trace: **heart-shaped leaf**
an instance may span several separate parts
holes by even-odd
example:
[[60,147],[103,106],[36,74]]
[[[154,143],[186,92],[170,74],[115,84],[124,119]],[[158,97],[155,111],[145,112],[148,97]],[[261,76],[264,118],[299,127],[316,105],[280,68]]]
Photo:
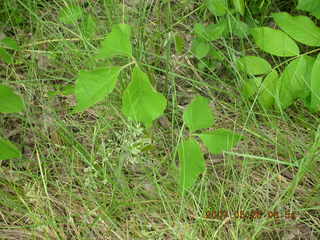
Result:
[[204,133],[199,135],[201,139],[211,153],[215,154],[219,154],[223,152],[224,151],[228,151],[230,150],[237,145],[239,141],[243,138],[242,136],[236,133],[226,129],[221,129],[216,130]]
[[265,74],[271,71],[271,65],[264,59],[260,57],[254,56],[245,56],[243,57],[242,57],[237,60],[237,65],[239,69],[240,70],[247,73],[251,75],[256,75]]
[[320,55],[319,53],[313,66],[313,67],[311,75],[311,100],[310,109],[313,111],[320,111]]
[[279,76],[277,72],[277,71],[274,70],[267,75],[264,80],[261,87],[262,88],[261,92],[258,97],[258,100],[262,107],[266,109],[270,109],[274,103],[275,101],[277,91],[277,87],[279,83]]
[[291,37],[297,41],[309,46],[320,46],[320,28],[316,26],[316,25],[309,17],[303,16],[292,16],[289,14],[285,12],[279,12],[281,13],[276,13],[272,14],[273,17],[277,25]]
[[98,102],[102,100],[109,94],[112,92],[116,84],[118,76],[121,70],[121,67],[110,67],[106,68],[101,68],[90,71],[80,71],[79,75],[76,81],[75,92],[76,97],[77,101],[77,105],[72,112],[74,113],[82,111],[90,107]]
[[259,28],[254,28],[250,31],[258,47],[262,49],[264,51],[273,55],[283,57],[295,56],[299,55],[299,49],[296,43],[287,35],[284,32],[267,27],[257,27]]
[[178,153],[180,161],[180,177],[179,184],[182,194],[193,186],[197,179],[199,175],[204,172],[205,168],[205,161],[199,145],[195,139],[189,139],[179,144],[178,149]]
[[147,75],[137,66],[133,70],[132,76],[132,80],[126,89],[123,94],[122,103],[123,101],[122,111],[127,117],[133,120],[143,122],[147,128],[151,126],[153,121],[162,115],[166,107],[167,102],[164,96],[156,91],[152,86]]
[[298,2],[297,9],[309,12],[314,16],[319,19],[320,19],[320,1],[316,0],[298,0]]
[[12,89],[4,85],[0,85],[0,112],[5,113],[14,113],[24,111],[24,103],[21,97],[15,94]]
[[97,58],[110,58],[116,56],[120,56],[131,57],[132,55],[132,48],[130,40],[131,36],[131,28],[129,25],[125,24],[117,24],[112,27],[112,31],[108,34],[101,44],[101,48],[99,49]]
[[214,122],[214,118],[212,110],[209,105],[209,101],[208,99],[201,96],[197,96],[186,108],[183,115],[183,120],[190,130],[192,132],[205,128],[208,128],[212,126]]
[[21,153],[12,143],[7,140],[0,137],[0,160],[4,160],[8,159],[17,158],[21,157]]

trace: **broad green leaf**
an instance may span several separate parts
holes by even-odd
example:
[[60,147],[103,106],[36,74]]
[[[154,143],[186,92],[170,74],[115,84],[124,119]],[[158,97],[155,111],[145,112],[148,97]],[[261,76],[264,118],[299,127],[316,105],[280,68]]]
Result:
[[311,75],[311,102],[310,107],[312,111],[320,111],[320,55],[319,53],[314,64]]
[[208,99],[201,96],[197,96],[186,108],[183,115],[183,119],[185,123],[191,132],[193,132],[201,129],[208,128],[212,126],[214,122],[214,118],[212,110],[209,105],[209,101]]
[[21,157],[21,152],[9,141],[0,137],[0,160],[4,160],[8,159],[17,158]]
[[69,24],[75,24],[79,18],[80,19],[83,15],[83,11],[81,7],[76,5],[72,5],[67,7],[66,7],[62,9],[61,10],[59,14],[59,19],[62,23]]
[[198,38],[195,38],[192,43],[192,47],[191,50],[194,55],[199,59],[206,57],[208,55],[210,48],[210,44]]
[[207,7],[212,14],[216,16],[222,16],[226,14],[228,10],[228,5],[226,0],[206,0],[208,1],[206,3]]
[[7,37],[3,39],[0,42],[6,46],[14,50],[19,50],[19,47],[16,41],[12,38]]
[[242,94],[247,98],[252,98],[256,93],[259,89],[263,78],[261,77],[255,77],[247,80],[246,81],[244,84],[242,91]]
[[309,46],[320,46],[320,28],[316,26],[316,25],[309,17],[303,16],[292,16],[289,14],[285,12],[279,12],[281,13],[276,13],[272,14],[273,17],[277,25],[285,32],[291,37],[297,41]]
[[306,97],[309,93],[310,89],[308,87],[308,82],[311,81],[307,79],[308,62],[306,57],[299,57],[289,63],[280,77],[280,81],[281,85],[279,91],[279,99],[281,108],[284,109],[288,107],[293,103],[296,98],[302,98]]
[[125,24],[117,24],[112,27],[112,31],[108,34],[103,42],[102,41],[101,47],[98,52],[98,58],[110,58],[116,56],[122,56],[131,57],[132,55],[132,48],[130,40],[131,36],[131,28],[129,25]]
[[76,81],[75,89],[75,93],[77,101],[77,104],[72,112],[74,113],[82,111],[90,107],[98,102],[102,100],[109,94],[112,92],[116,84],[118,76],[121,70],[121,67],[110,67],[106,68],[101,68],[90,71],[80,71],[79,75]]
[[251,29],[251,33],[258,47],[262,49],[264,51],[271,54],[282,57],[296,56],[299,55],[299,49],[296,43],[287,35],[284,32],[267,27],[257,27],[259,28],[255,28]]
[[94,36],[96,32],[97,29],[96,22],[92,15],[90,15],[90,14],[86,16],[82,24],[82,30],[84,35],[88,38],[90,38]]
[[13,58],[11,54],[7,51],[4,49],[0,47],[0,60],[1,60],[7,64],[12,64],[13,62]]
[[180,178],[179,183],[180,189],[183,194],[193,186],[197,179],[199,175],[204,172],[205,168],[205,161],[199,145],[195,139],[189,139],[179,144],[178,149],[178,153],[180,161]]
[[24,110],[24,104],[22,98],[14,93],[12,89],[4,85],[0,85],[0,112],[5,113],[13,113],[20,112]]
[[279,83],[279,76],[277,72],[277,71],[274,70],[268,74],[265,78],[261,86],[261,90],[262,89],[258,97],[258,100],[262,107],[266,109],[270,109],[273,105],[274,104],[277,91],[277,87]]
[[237,12],[238,12],[242,15],[244,15],[245,9],[245,4],[244,0],[233,0],[233,4]]
[[314,16],[319,19],[320,19],[320,1],[316,0],[299,0],[298,2],[297,9],[309,12]]
[[147,75],[137,66],[133,70],[132,76],[132,80],[124,92],[122,102],[123,102],[122,111],[127,117],[133,120],[143,122],[147,128],[151,126],[153,121],[162,115],[166,107],[167,103],[165,97],[161,94],[157,92],[152,86]]
[[228,151],[230,150],[237,145],[239,141],[243,138],[242,136],[236,133],[226,129],[221,129],[216,130],[204,133],[199,135],[201,139],[211,153],[215,154],[219,154],[223,152],[224,151]]
[[256,75],[265,74],[271,71],[271,65],[264,59],[260,57],[254,56],[245,56],[243,57],[242,57],[237,60],[237,65],[239,69],[240,70],[247,73],[251,75]]

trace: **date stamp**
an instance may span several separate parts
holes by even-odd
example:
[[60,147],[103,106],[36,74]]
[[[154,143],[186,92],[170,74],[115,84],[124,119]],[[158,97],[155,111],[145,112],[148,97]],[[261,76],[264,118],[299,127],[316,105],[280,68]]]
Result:
[[256,220],[264,218],[272,219],[276,221],[285,220],[294,220],[298,217],[297,216],[294,212],[286,211],[263,211],[259,210],[245,211],[241,211],[243,210],[233,212],[222,210],[210,210],[206,212],[205,218],[210,219],[219,219],[221,220],[226,218],[235,219],[252,220]]

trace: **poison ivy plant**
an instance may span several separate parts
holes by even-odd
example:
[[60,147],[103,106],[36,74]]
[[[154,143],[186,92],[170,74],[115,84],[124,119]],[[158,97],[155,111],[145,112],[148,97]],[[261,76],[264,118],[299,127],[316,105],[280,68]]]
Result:
[[122,113],[132,120],[142,122],[147,128],[151,126],[153,121],[162,115],[166,107],[167,103],[165,97],[153,88],[146,73],[145,73],[138,67],[137,63],[132,54],[131,37],[131,27],[126,24],[119,24],[112,27],[112,30],[102,42],[101,46],[97,53],[99,59],[109,59],[113,57],[123,56],[132,58],[134,61],[124,66],[107,66],[103,68],[98,68],[91,70],[81,70],[75,84],[75,95],[77,100],[77,104],[71,112],[75,113],[83,111],[104,99],[107,96],[111,93],[116,86],[119,74],[123,70],[133,64],[136,64],[131,74],[133,78],[123,93],[122,106]]
[[[4,85],[0,85],[0,112],[3,113],[15,113],[19,112],[24,111],[24,104],[22,98],[14,93],[14,91],[10,88]],[[13,158],[17,158],[21,156],[21,154],[19,150],[13,144],[7,140],[0,137],[0,160],[10,159]]]
[[122,112],[129,118],[133,120],[143,122],[146,127],[150,127],[153,121],[162,115],[166,107],[166,100],[164,96],[156,91],[152,86],[149,80],[147,75],[136,65],[132,74],[132,80],[123,94],[123,103]]
[[199,175],[204,172],[205,168],[205,161],[198,142],[193,139],[188,139],[179,144],[178,148],[178,152],[180,161],[180,179],[179,184],[182,194],[187,190],[189,190],[193,186],[197,179]]
[[[232,6],[229,6],[227,1],[213,1],[207,1],[207,7],[211,13],[218,17],[220,23],[219,27],[214,26],[218,24],[210,24],[206,26],[202,24],[196,24],[194,30],[196,37],[193,42],[192,47],[192,51],[195,56],[203,62],[207,62],[206,57],[210,56],[214,53],[213,42],[223,37],[228,37],[228,34],[234,34],[240,38],[243,38],[250,34],[256,46],[261,50],[267,54],[278,57],[294,57],[279,65],[285,70],[281,73],[278,67],[272,68],[271,64],[266,60],[268,56],[263,58],[259,56],[243,56],[237,59],[235,63],[236,68],[247,75],[244,79],[242,89],[243,96],[250,99],[257,99],[259,104],[265,109],[270,109],[274,107],[279,110],[284,110],[293,104],[297,99],[301,99],[311,111],[320,111],[318,99],[319,99],[320,85],[317,79],[319,63],[310,55],[317,50],[312,50],[308,53],[301,54],[299,45],[297,43],[312,47],[320,47],[320,27],[310,18],[306,16],[293,16],[286,12],[273,13],[272,16],[275,23],[280,29],[263,26],[258,27],[254,26],[249,28],[247,24],[237,20],[235,16],[227,18],[226,14],[240,13],[241,15],[245,15],[245,1],[239,0],[232,0]],[[320,3],[316,0],[298,0],[297,9],[310,12],[315,17],[320,18]],[[241,29],[238,33],[234,30]],[[212,28],[212,33],[208,30]]]
[[217,130],[206,132],[202,134],[199,134],[199,136],[204,143],[208,148],[209,151],[214,154],[219,154],[223,152],[224,151],[228,151],[237,145],[238,143],[242,138],[242,136],[232,131],[225,129],[217,129]]
[[196,96],[186,108],[183,114],[183,120],[189,129],[191,133],[190,137],[180,143],[178,147],[178,153],[180,161],[180,170],[179,185],[182,194],[191,189],[200,174],[205,171],[205,163],[201,149],[195,137],[200,137],[200,138],[211,153],[215,154],[219,154],[232,148],[241,140],[242,136],[226,129],[219,129],[198,134],[192,132],[205,129],[212,127],[215,118],[213,112],[209,106],[209,100],[201,96]]
[[185,123],[188,127],[191,132],[192,132],[205,128],[209,128],[214,122],[214,117],[212,113],[212,111],[209,105],[209,101],[208,99],[201,96],[197,96],[187,107],[184,112],[183,119]]
[[102,100],[109,94],[112,92],[116,84],[119,75],[122,67],[115,66],[109,67],[96,69],[91,71],[80,71],[79,76],[76,82],[75,93],[77,100],[77,104],[73,111],[74,113],[77,112],[82,111]]
[[98,52],[98,58],[110,58],[116,56],[121,56],[132,57],[132,48],[130,40],[131,36],[131,28],[129,25],[125,24],[118,24],[114,26],[113,27],[111,33],[107,35],[107,37],[103,41],[101,45],[101,47]]

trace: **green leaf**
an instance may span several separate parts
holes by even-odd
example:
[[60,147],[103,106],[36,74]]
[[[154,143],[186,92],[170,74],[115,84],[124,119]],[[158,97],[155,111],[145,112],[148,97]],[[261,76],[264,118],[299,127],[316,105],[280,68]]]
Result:
[[205,161],[199,145],[194,139],[189,139],[179,144],[178,149],[178,153],[180,161],[180,177],[179,184],[182,194],[193,186],[197,179],[199,175],[204,172],[205,168]]
[[21,152],[9,141],[0,137],[0,160],[4,160],[8,159],[17,158],[21,157]]
[[4,49],[0,47],[0,60],[4,61],[7,64],[12,64],[13,62],[13,57],[9,52]]
[[131,57],[132,55],[132,48],[130,40],[131,36],[131,28],[129,25],[125,24],[117,24],[112,27],[112,31],[108,34],[103,42],[102,41],[101,47],[98,52],[98,58],[110,58],[116,56],[122,56]]
[[256,93],[259,89],[263,78],[261,77],[255,77],[250,79],[249,79],[245,82],[242,90],[242,94],[247,98],[252,98]]
[[208,55],[210,48],[210,44],[198,38],[195,38],[192,43],[192,47],[191,50],[194,55],[199,59],[206,57]]
[[125,115],[133,120],[143,122],[147,128],[151,126],[153,121],[162,115],[166,107],[167,103],[165,97],[161,94],[157,92],[152,86],[147,75],[136,65],[132,74],[132,80],[124,92],[122,101],[123,103],[122,110]]
[[320,111],[320,55],[319,53],[313,66],[313,67],[311,75],[311,100],[310,109],[315,112]]
[[268,74],[265,78],[261,86],[261,92],[258,97],[258,100],[261,106],[266,109],[270,109],[274,103],[275,101],[277,91],[277,87],[279,83],[279,76],[277,72],[277,71],[274,70]]
[[233,0],[233,4],[237,12],[238,12],[242,15],[244,15],[245,9],[245,4],[244,0]]
[[316,26],[316,25],[309,17],[303,16],[292,16],[289,14],[285,12],[279,12],[281,13],[276,13],[272,14],[273,17],[277,25],[291,37],[295,40],[309,46],[320,46],[320,28]]
[[267,27],[257,27],[259,28],[254,28],[250,31],[258,47],[262,49],[264,51],[273,55],[283,57],[295,56],[299,55],[299,49],[295,42],[287,35],[284,32]]
[[206,3],[206,5],[209,10],[213,15],[218,16],[222,16],[226,14],[228,10],[228,5],[226,0],[207,0]]
[[102,100],[109,94],[112,92],[116,84],[118,76],[121,70],[121,67],[109,67],[107,68],[101,68],[90,71],[80,71],[79,75],[76,81],[75,93],[77,100],[77,105],[72,112],[74,113],[82,111],[90,107],[98,102]]
[[265,74],[271,71],[271,65],[264,59],[260,57],[254,56],[246,56],[239,58],[237,61],[237,65],[239,69],[240,70],[247,73],[248,74],[252,75],[256,75]]
[[183,115],[183,119],[185,123],[191,132],[193,132],[204,128],[208,128],[212,126],[214,122],[214,118],[212,110],[209,105],[209,101],[208,99],[201,96],[197,96],[186,108]]
[[81,18],[83,15],[83,11],[81,7],[76,5],[72,5],[62,9],[61,10],[59,14],[59,21],[60,21],[65,24],[76,24],[77,20]]
[[286,109],[288,107],[293,103],[295,99],[300,98],[304,98],[308,96],[310,91],[307,83],[311,81],[307,79],[308,61],[306,57],[299,57],[288,64],[283,73],[280,77],[280,81],[281,85],[279,91],[279,97],[280,105],[282,109]]
[[24,104],[22,98],[14,93],[12,89],[4,85],[0,85],[0,112],[5,113],[13,113],[20,112],[24,110]]
[[14,39],[7,37],[3,39],[0,42],[6,46],[14,50],[19,50],[19,47],[17,43]]
[[298,2],[297,9],[309,12],[314,16],[319,19],[320,19],[320,1],[316,0],[299,0]]
[[236,133],[226,129],[221,129],[216,130],[204,133],[199,135],[201,139],[211,153],[215,154],[219,154],[223,152],[224,151],[228,151],[230,150],[237,145],[239,141],[243,138],[242,136]]

